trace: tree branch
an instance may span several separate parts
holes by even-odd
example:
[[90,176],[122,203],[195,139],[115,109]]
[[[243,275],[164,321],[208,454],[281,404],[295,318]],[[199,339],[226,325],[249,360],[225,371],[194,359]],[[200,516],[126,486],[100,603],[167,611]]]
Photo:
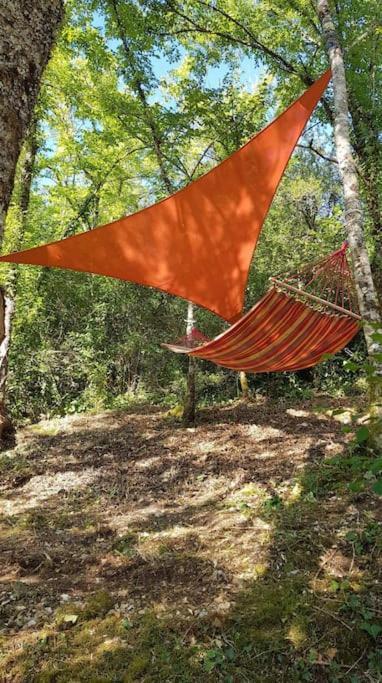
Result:
[[306,145],[301,143],[297,144],[297,147],[303,149],[308,150],[320,157],[322,159],[331,163],[339,164],[336,158],[328,156],[323,152],[320,149],[316,148],[313,144],[313,140],[310,140],[309,144]]

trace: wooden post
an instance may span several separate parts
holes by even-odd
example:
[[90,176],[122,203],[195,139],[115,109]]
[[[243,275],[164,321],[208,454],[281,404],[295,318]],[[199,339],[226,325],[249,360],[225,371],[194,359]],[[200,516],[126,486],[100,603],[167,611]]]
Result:
[[[184,404],[183,419],[183,423],[188,426],[194,424],[195,420],[196,404],[196,394],[195,385],[196,365],[195,358],[188,356],[188,362],[187,385]],[[186,333],[187,337],[191,336],[194,325],[194,307],[192,302],[188,302],[187,314]]]
[[240,370],[239,375],[239,379],[242,396],[244,400],[248,400],[249,396],[249,391],[248,380],[245,372]]

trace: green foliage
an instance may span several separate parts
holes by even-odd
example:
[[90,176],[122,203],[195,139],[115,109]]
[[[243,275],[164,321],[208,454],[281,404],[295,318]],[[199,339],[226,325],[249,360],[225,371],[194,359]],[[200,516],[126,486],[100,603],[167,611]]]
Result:
[[[304,0],[292,3],[279,0],[275,3],[225,0],[218,5],[202,2],[165,3],[159,0],[142,3],[103,0],[68,2],[66,21],[53,57],[46,72],[38,109],[39,141],[23,248],[86,230],[142,208],[198,177],[239,147],[303,90],[307,83],[327,67],[312,5]],[[33,420],[46,416],[126,406],[147,400],[173,407],[182,400],[186,360],[163,351],[159,344],[184,334],[185,303],[144,287],[81,274],[20,267],[17,285],[17,304],[10,359],[9,402],[12,415],[19,420]],[[269,275],[283,273],[338,246],[343,237],[342,202],[336,165],[311,152],[312,145],[332,157],[325,108],[319,107],[280,187],[263,231],[246,291],[246,304],[251,306],[267,287]],[[372,1],[366,6],[353,2],[339,8],[337,19],[342,36],[354,47],[347,52],[352,109],[359,113],[358,132],[364,142],[358,148],[368,151],[363,178],[378,178],[379,157],[375,134],[381,114],[378,62],[380,44],[374,31],[371,45],[359,33],[360,24],[368,32],[378,17],[378,3]],[[306,379],[297,373],[250,378],[251,392],[270,396],[307,399],[317,387],[335,395],[365,390],[357,382],[363,371],[339,358],[323,364]],[[233,399],[238,393],[235,374],[201,362],[198,378],[198,392],[201,404]],[[21,157],[12,206],[8,215],[4,251],[19,248],[20,226]],[[205,311],[197,311],[197,325],[211,338],[222,329],[221,322]],[[371,219],[369,215],[369,243],[372,254],[376,252]],[[364,349],[358,341],[352,351],[362,360]],[[366,425],[361,426],[357,438],[366,443]],[[9,280],[10,268],[1,266],[2,280]],[[369,69],[374,87],[369,88]]]

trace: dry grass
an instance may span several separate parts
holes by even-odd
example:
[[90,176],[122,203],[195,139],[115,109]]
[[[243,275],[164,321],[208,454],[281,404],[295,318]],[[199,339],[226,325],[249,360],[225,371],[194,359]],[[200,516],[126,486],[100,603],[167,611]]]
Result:
[[[381,513],[376,496],[351,494],[346,487],[347,474],[340,469],[332,483],[325,476],[325,463],[347,448],[338,423],[307,403],[299,406],[243,405],[203,412],[196,428],[186,430],[156,410],[71,418],[37,425],[20,433],[17,447],[1,456],[0,609],[4,682],[71,681],[226,681],[378,681],[378,626],[382,611],[379,601],[380,546],[377,538]],[[349,530],[359,533],[371,528],[373,546],[358,552],[346,539]],[[375,624],[375,637],[366,631],[363,624]]]

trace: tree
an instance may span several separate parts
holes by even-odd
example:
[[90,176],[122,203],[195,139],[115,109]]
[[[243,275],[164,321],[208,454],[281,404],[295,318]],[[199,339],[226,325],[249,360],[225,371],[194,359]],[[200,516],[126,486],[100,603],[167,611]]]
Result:
[[49,58],[54,40],[63,15],[63,0],[1,0],[0,7],[0,176],[0,247],[3,239],[4,221],[11,197],[16,166],[22,144],[29,126],[40,85],[42,74]]
[[382,372],[382,345],[380,341],[381,320],[378,297],[374,284],[369,259],[364,240],[363,221],[363,214],[356,167],[351,148],[349,122],[349,112],[344,62],[341,48],[329,7],[328,0],[317,0],[317,11],[322,26],[323,34],[331,65],[333,77],[335,115],[334,120],[334,128],[338,161],[344,190],[346,228],[352,252],[354,269],[354,275],[361,315],[367,322],[364,327],[366,341],[371,362],[374,366],[374,371],[371,375],[371,391],[372,407],[377,414],[382,414],[380,407],[375,410],[375,405],[378,401],[378,389],[379,381],[378,377]]
[[[202,0],[151,0],[153,29],[162,40],[170,40],[193,53],[198,69],[201,64],[224,58],[240,60],[243,55],[251,59],[257,67],[265,65],[269,71],[277,76],[277,88],[281,101],[303,86],[311,84],[316,76],[324,70],[326,61],[321,39],[321,28],[316,16],[314,3],[303,0],[274,0],[271,4],[266,0],[255,2],[245,0],[238,5],[225,0],[218,3]],[[379,0],[370,0],[366,3],[358,0],[347,0],[341,3],[334,3],[337,24],[346,49],[345,58],[349,76],[349,108],[351,116],[351,140],[357,159],[357,169],[360,179],[372,235],[375,242],[372,264],[376,276],[380,272],[382,189],[382,150],[379,133],[382,119],[381,74],[379,67],[382,57],[382,7]],[[333,122],[333,113],[330,101],[327,96],[323,100],[323,113],[328,124]],[[317,145],[310,145],[311,152],[316,153]]]
[[[24,147],[24,152],[21,164],[19,175],[18,199],[17,200],[19,214],[18,219],[19,226],[18,227],[14,246],[15,250],[21,249],[28,224],[28,214],[32,182],[35,172],[35,165],[38,148],[38,129],[35,115],[32,119],[28,135]],[[12,324],[16,304],[17,286],[19,271],[18,267],[14,264],[9,269],[6,285],[5,304],[5,334],[0,347],[0,405],[4,407],[5,401],[5,396],[8,373],[8,358],[11,340]]]
[[[12,193],[16,167],[23,141],[28,131],[39,90],[43,71],[49,59],[56,33],[63,15],[63,0],[1,0],[0,5],[0,190],[0,248],[3,241],[5,219]],[[13,305],[10,297],[5,297],[5,337],[2,342],[0,352],[1,381],[0,396],[1,432],[6,423],[4,416],[4,390],[7,373],[7,365]],[[25,203],[25,211],[29,200],[30,185],[27,180],[24,185],[25,194],[21,201]]]

